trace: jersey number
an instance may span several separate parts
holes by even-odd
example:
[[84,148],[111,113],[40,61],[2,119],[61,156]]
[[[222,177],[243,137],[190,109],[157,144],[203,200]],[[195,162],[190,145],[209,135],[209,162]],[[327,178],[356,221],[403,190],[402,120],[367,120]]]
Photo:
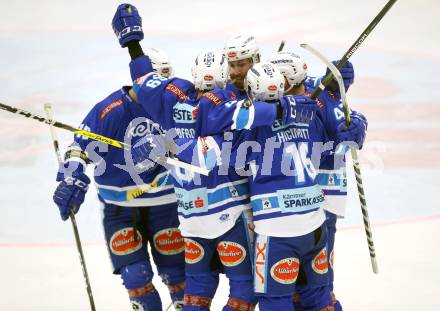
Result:
[[155,88],[161,84],[162,82],[167,80],[167,79],[157,74],[153,74],[151,78],[149,79],[148,80],[145,85],[148,87],[153,88]]
[[296,144],[292,144],[285,148],[285,152],[287,156],[291,157],[295,168],[296,178],[296,184],[301,184],[305,182],[305,173],[312,179],[316,178],[317,173],[315,168],[312,162],[308,156],[308,147],[307,143],[300,143],[298,148]]

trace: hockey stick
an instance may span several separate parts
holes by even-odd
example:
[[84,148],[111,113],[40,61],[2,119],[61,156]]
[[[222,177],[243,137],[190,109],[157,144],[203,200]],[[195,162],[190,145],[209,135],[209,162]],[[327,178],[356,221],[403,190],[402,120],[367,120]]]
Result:
[[[348,50],[340,60],[336,66],[337,69],[339,70],[346,64],[348,60],[359,47],[372,31],[386,14],[389,10],[394,4],[398,0],[389,0],[388,2],[372,21]],[[311,96],[312,99],[316,99],[325,88],[329,84],[333,77],[333,74],[331,70],[320,82],[320,83]]]
[[[87,131],[83,129],[79,129],[63,123],[53,120],[51,123],[48,119],[24,110],[0,103],[0,109],[16,114],[20,115],[24,117],[33,119],[37,121],[63,129],[70,131],[76,134],[90,138],[94,140],[100,141],[109,145],[119,148],[123,148],[129,150],[131,146],[122,142],[100,135]],[[166,163],[175,166],[197,173],[207,176],[210,173],[207,169],[196,166],[190,164],[173,158],[167,157],[161,156],[163,157],[157,157],[153,160],[161,164]]]
[[[371,227],[369,219],[368,210],[367,205],[361,172],[360,163],[359,163],[357,150],[353,148],[350,148],[351,153],[353,161],[353,166],[355,173],[355,175],[361,208],[363,216],[363,220],[369,249],[370,256],[373,272],[378,275],[378,267],[372,233]],[[347,127],[351,124],[350,118],[350,114],[347,99],[343,82],[342,76],[337,68],[327,59],[318,51],[313,48],[307,44],[301,44],[300,46],[304,48],[316,56],[324,62],[336,78],[338,83],[342,101],[344,110],[344,114],[346,119],[346,125]]]
[[[86,265],[81,242],[74,213],[71,211],[70,217],[73,229],[75,240],[80,261],[84,278],[86,284],[86,288],[89,299],[91,311],[96,311],[91,287],[89,279]],[[59,145],[55,129],[53,126],[53,113],[52,108],[50,104],[45,104],[44,107],[48,118],[50,131],[54,147],[54,149],[58,162],[60,165],[63,163],[59,148]]]
[[282,40],[280,43],[278,50],[278,52],[281,52],[282,51],[284,47],[286,42],[284,41],[286,40]]

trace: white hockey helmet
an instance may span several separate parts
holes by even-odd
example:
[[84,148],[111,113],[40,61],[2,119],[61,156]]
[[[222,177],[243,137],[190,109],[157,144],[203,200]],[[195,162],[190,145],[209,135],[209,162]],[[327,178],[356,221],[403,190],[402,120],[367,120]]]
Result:
[[167,54],[162,50],[155,48],[146,48],[145,50],[145,54],[150,58],[152,65],[154,71],[162,76],[166,78],[171,78],[174,74],[174,70],[169,60],[169,58]]
[[278,68],[271,63],[267,62],[263,62],[255,65],[249,70],[246,77],[245,84],[248,95],[252,100],[263,101],[270,101],[277,100],[283,96],[284,92],[284,77],[281,73]]
[[227,63],[223,54],[218,52],[203,52],[198,55],[195,61],[195,65],[192,67],[191,71],[193,78],[194,84],[196,89],[202,91],[209,91],[215,88],[224,88],[228,77],[227,74]]
[[252,35],[238,35],[240,36],[235,36],[226,41],[224,49],[224,53],[228,61],[228,62],[241,60],[244,59],[252,58],[254,64],[259,63],[260,61],[260,52],[255,39]]
[[307,77],[307,65],[301,55],[290,52],[278,52],[269,57],[268,61],[276,66],[287,80],[290,86],[289,90],[293,87],[299,85],[303,83]]

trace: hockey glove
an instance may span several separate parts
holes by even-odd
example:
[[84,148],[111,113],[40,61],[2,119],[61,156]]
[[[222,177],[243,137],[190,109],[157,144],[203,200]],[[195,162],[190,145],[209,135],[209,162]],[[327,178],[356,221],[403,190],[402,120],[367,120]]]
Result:
[[283,109],[282,118],[282,123],[286,125],[292,123],[310,123],[319,107],[316,102],[309,97],[302,95],[297,95],[293,96],[289,95],[281,98],[280,103]]
[[175,152],[175,146],[174,141],[169,141],[165,136],[158,134],[148,134],[141,139],[132,146],[131,151],[133,162],[137,170],[143,172],[153,170],[157,165],[157,160],[163,160],[167,156],[172,156]]
[[142,29],[142,20],[139,14],[137,8],[130,4],[122,4],[118,6],[118,7],[112,21],[112,26],[121,46],[122,47],[126,47],[129,42],[134,40],[137,41],[141,41],[144,37]]
[[84,200],[90,181],[89,177],[83,173],[79,173],[72,177],[66,177],[58,186],[55,191],[53,198],[59,209],[62,220],[64,221],[68,219],[72,211],[76,214]]
[[336,134],[337,140],[337,144],[342,143],[347,143],[352,142],[356,143],[358,148],[361,149],[365,140],[368,124],[367,120],[363,114],[354,111],[350,114],[351,122],[347,128],[344,122],[338,125]]
[[[347,61],[345,65],[340,69],[340,72],[342,77],[345,90],[346,91],[348,91],[349,87],[353,84],[355,75],[353,66],[351,62]],[[332,80],[332,82],[328,85],[326,89],[327,89],[334,92],[339,90],[338,84],[337,84],[336,80]],[[338,62],[339,61],[332,61],[332,63],[336,66]],[[324,75],[327,75],[330,71],[327,67],[326,74]]]

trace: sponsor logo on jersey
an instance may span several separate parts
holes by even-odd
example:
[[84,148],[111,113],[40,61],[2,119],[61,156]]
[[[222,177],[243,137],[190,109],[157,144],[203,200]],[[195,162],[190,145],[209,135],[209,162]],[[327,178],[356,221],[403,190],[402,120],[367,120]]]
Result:
[[222,101],[217,95],[212,92],[206,92],[208,93],[204,93],[202,97],[206,98],[207,99],[213,103],[216,106],[220,105],[222,102]]
[[194,204],[196,208],[203,208],[204,204],[203,198],[202,200],[200,197],[198,197],[194,200]]
[[277,90],[277,86],[275,85],[269,85],[268,87],[268,91],[276,91]]
[[185,239],[185,262],[189,264],[194,264],[198,262],[203,259],[204,255],[204,251],[203,247],[199,243],[194,240],[186,238]]
[[162,135],[165,133],[164,131],[159,124],[154,122],[151,120],[147,118],[137,118],[136,121],[138,122],[131,122],[129,125],[130,128],[128,133],[130,139],[137,137],[142,137],[142,138],[148,135]]
[[327,253],[326,248],[323,248],[314,258],[311,264],[314,271],[319,274],[324,274],[328,272],[328,268]]
[[298,258],[290,257],[291,258],[286,258],[279,261],[272,266],[270,272],[273,279],[279,283],[284,284],[291,284],[295,283],[299,273],[299,266],[300,266]]
[[267,247],[268,237],[263,235],[258,235],[255,244],[255,263],[254,267],[255,271],[254,272],[255,276],[254,281],[254,288],[255,292],[261,293],[265,293],[266,287],[266,279],[267,251]]
[[262,200],[262,203],[263,209],[268,209],[272,208],[272,205],[269,199],[266,199]]
[[[194,112],[197,108],[191,105],[184,103],[182,103],[178,102],[177,104],[173,106],[173,118],[176,123],[195,123],[196,119],[194,116]],[[196,111],[195,115],[197,115]]]
[[231,100],[236,100],[237,98],[236,94],[234,92],[230,91],[229,94],[229,98],[230,96]]
[[177,228],[167,228],[162,230],[161,230],[156,233],[153,238],[155,248],[160,254],[167,255],[174,255],[182,252],[185,248],[185,244],[180,232]]
[[124,228],[119,230],[113,234],[110,240],[109,244],[111,252],[116,255],[127,255],[135,252],[142,247],[142,237],[139,231],[137,231],[137,241],[135,238],[133,228]]
[[175,128],[177,134],[179,138],[190,138],[190,139],[195,137],[195,130],[191,128]]
[[330,251],[329,262],[332,270],[334,266],[334,249],[332,249],[331,253]]
[[119,106],[123,104],[123,100],[122,99],[118,99],[107,106],[103,109],[100,115],[99,120],[101,121],[114,109]]
[[217,251],[219,255],[221,261],[224,266],[233,267],[238,265],[243,262],[246,256],[246,252],[245,248],[241,245],[235,242],[227,241],[221,241],[217,246]]
[[326,184],[331,185],[335,185],[335,179],[333,175],[334,174],[329,174],[328,179],[328,183]]
[[193,120],[196,120],[197,118],[197,117],[199,110],[200,109],[196,108],[192,111]]
[[166,87],[166,90],[169,91],[179,98],[180,101],[184,101],[188,99],[189,98],[185,92],[180,88],[176,85],[172,83],[168,83]]
[[302,212],[319,208],[324,201],[325,197],[323,192],[317,184],[312,186],[299,188],[286,190],[277,190],[277,194],[279,205],[280,203],[281,212]]
[[230,219],[230,215],[227,213],[223,214],[222,213],[220,217],[219,218],[220,222],[224,222]]
[[187,190],[180,188],[175,188],[176,197],[177,199],[178,211],[186,215],[191,214],[204,212],[208,211],[208,198],[206,188],[200,188],[191,190]]
[[238,197],[239,195],[238,191],[234,186],[230,186],[229,189],[230,193],[232,197]]

